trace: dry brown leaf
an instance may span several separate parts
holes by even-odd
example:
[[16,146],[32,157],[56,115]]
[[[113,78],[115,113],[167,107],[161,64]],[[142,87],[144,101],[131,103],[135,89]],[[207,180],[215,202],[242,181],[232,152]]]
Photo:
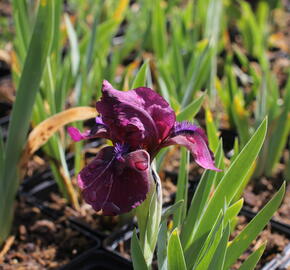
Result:
[[284,52],[288,52],[290,51],[288,41],[287,43],[287,39],[284,34],[285,33],[279,32],[273,34],[269,37],[269,41],[271,45],[284,51]]
[[0,252],[0,263],[2,263],[2,260],[5,255],[9,250],[12,245],[13,245],[15,238],[15,236],[11,235],[13,236],[9,236],[4,245],[1,251]]
[[61,128],[66,125],[72,122],[90,119],[97,116],[97,112],[95,108],[91,107],[75,107],[77,108],[72,108],[59,113],[50,117],[39,124],[32,130],[28,138],[27,143],[21,158],[20,163],[20,176],[22,177],[25,171],[26,165],[31,155],[47,142],[50,137]]

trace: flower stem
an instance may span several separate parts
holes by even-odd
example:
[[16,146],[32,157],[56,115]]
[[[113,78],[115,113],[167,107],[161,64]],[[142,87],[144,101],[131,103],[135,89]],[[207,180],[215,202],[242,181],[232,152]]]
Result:
[[159,177],[154,168],[151,168],[151,187],[146,199],[136,210],[137,217],[139,230],[139,238],[140,246],[142,250],[148,269],[150,269],[158,237],[159,227],[161,218],[162,208],[162,201],[161,182]]

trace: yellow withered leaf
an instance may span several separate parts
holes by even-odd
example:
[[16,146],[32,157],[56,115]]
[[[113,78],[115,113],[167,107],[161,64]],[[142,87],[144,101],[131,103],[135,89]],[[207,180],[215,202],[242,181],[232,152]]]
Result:
[[75,107],[77,108],[72,108],[59,113],[50,117],[39,124],[33,129],[29,135],[25,148],[20,161],[20,172],[23,172],[29,159],[31,155],[47,142],[50,137],[61,128],[66,125],[72,122],[90,119],[97,116],[97,112],[95,108],[91,107]]

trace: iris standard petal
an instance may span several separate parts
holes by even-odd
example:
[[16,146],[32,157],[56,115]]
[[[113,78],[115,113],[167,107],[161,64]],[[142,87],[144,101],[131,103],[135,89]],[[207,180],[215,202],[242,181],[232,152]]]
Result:
[[158,130],[159,136],[159,142],[163,141],[169,134],[175,123],[176,119],[175,113],[165,99],[150,88],[140,87],[131,91],[135,91],[138,97],[143,101],[142,104],[143,108],[148,112],[153,119]]
[[83,192],[84,200],[91,205],[96,211],[103,210],[103,214],[108,215],[115,215],[127,212],[136,207],[145,200],[145,199],[150,187],[150,179],[149,174],[150,158],[148,153],[143,150],[138,150],[130,153],[124,156],[124,159],[120,160],[117,159],[115,154],[114,147],[104,147],[99,153],[95,159],[86,167],[81,171],[78,177],[78,183]]
[[97,102],[96,107],[99,112],[102,116],[104,123],[110,128],[111,134],[115,141],[127,142],[134,148],[140,146],[150,151],[154,147],[167,137],[175,122],[175,116],[174,112],[166,101],[152,89],[143,87],[127,91],[120,91],[116,90],[105,80],[102,87],[103,95],[101,101]]

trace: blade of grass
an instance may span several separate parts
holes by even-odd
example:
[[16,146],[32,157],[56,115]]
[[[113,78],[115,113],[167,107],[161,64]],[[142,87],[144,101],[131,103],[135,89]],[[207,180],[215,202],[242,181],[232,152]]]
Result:
[[35,101],[36,94],[38,90],[47,57],[50,51],[51,42],[53,39],[53,23],[54,0],[50,1],[40,1],[36,20],[23,69],[17,91],[16,98],[11,115],[7,141],[5,149],[5,157],[3,178],[1,179],[2,185],[1,191],[5,193],[0,196],[5,198],[0,207],[0,243],[2,243],[9,233],[13,217],[13,206],[14,198],[18,185],[17,166],[26,137],[32,112],[33,105]]
[[169,71],[165,65],[161,62],[158,65],[158,69],[160,73],[159,77],[158,82],[160,86],[161,92],[162,94],[171,105],[173,108],[173,104],[170,101],[171,98],[176,99],[178,99],[178,94],[176,90],[176,86],[175,82],[172,77]]
[[234,96],[233,103],[231,106],[231,110],[232,112],[233,118],[237,127],[238,132],[241,144],[241,146],[244,146],[248,141],[250,137],[249,129],[250,130],[249,124],[248,113],[244,106],[244,101],[241,96],[238,93]]
[[214,152],[215,152],[219,144],[218,133],[217,129],[216,128],[215,123],[214,123],[211,111],[207,108],[206,111],[206,130],[207,132],[210,149]]
[[[196,225],[205,208],[208,201],[209,196],[216,178],[217,172],[209,170],[206,170],[203,174],[196,191],[191,202],[189,210],[181,231],[181,241],[183,245],[185,245],[192,233],[192,230]],[[215,156],[217,163],[218,167],[223,161],[222,147],[222,143],[220,143]]]
[[146,86],[147,73],[148,73],[149,66],[149,62],[147,61],[145,61],[138,72],[132,84],[132,89],[134,89],[138,87]]
[[181,86],[185,76],[184,67],[181,50],[177,41],[177,39],[174,35],[172,39],[173,45],[173,52],[172,63],[174,63],[174,72],[178,87],[179,86]]
[[134,228],[133,235],[131,241],[131,248],[132,260],[134,268],[134,269],[147,270],[148,270],[148,268],[145,261],[140,245],[136,234],[136,230]]
[[224,175],[216,189],[208,205],[204,211],[200,219],[198,224],[193,232],[188,234],[188,239],[184,239],[184,246],[185,250],[186,258],[188,265],[191,265],[194,259],[192,255],[195,250],[199,250],[200,246],[200,239],[206,234],[210,231],[213,222],[218,215],[224,204],[223,201],[231,202],[235,195],[238,188],[242,183],[242,181],[249,170],[252,164],[257,157],[262,145],[265,138],[267,126],[267,120],[265,119],[260,126],[256,132]]
[[[21,78],[17,92],[15,103],[12,111],[10,124],[8,134],[8,138],[6,148],[6,162],[7,168],[16,163],[19,159],[28,129],[33,106],[40,82],[46,61],[51,45],[49,41],[53,35],[52,30],[52,25],[50,21],[53,16],[53,1],[46,5],[45,4],[46,1],[41,1],[38,12],[37,19],[29,47],[24,67],[22,73]],[[23,103],[24,99],[26,103]]]
[[[13,0],[12,2],[13,6],[13,16],[16,27],[16,35],[18,40],[19,40],[23,47],[23,53],[27,48],[29,44],[30,33],[31,33],[29,25],[27,7],[26,1],[17,0]],[[23,57],[25,56],[24,54]]]
[[266,243],[263,243],[260,247],[251,254],[243,263],[238,270],[254,270],[256,265],[261,257],[266,247]]
[[177,270],[175,269],[182,270],[186,270],[187,268],[185,262],[184,256],[180,241],[178,234],[178,230],[176,228],[172,233],[169,239],[168,246],[168,269],[171,270]]
[[65,16],[64,15],[67,30],[70,43],[71,47],[71,54],[72,72],[75,77],[78,73],[80,61],[80,54],[79,50],[78,41],[77,35],[75,30],[68,15],[66,13]]
[[[3,177],[4,168],[5,154],[5,148],[3,138],[2,128],[0,126],[0,179],[4,178]],[[0,181],[0,185],[2,183],[1,179]]]
[[231,220],[235,218],[237,216],[241,209],[243,205],[244,200],[242,199],[239,200],[230,206],[228,208],[225,214],[224,222],[224,226],[225,226],[227,222],[231,222]]
[[224,269],[228,269],[238,258],[248,247],[250,244],[257,236],[263,229],[267,224],[281,203],[285,192],[285,181],[280,189],[270,201],[263,208],[250,222],[243,230],[230,244],[227,250],[226,257],[226,263]]
[[173,216],[173,224],[174,228],[180,226],[183,222],[186,216],[187,205],[188,175],[189,157],[189,153],[185,148],[181,148],[181,157],[178,176],[177,185],[177,190],[176,194],[175,203],[176,203],[181,200],[184,200],[184,204],[182,206],[176,210]]
[[[100,20],[100,16],[101,8],[97,8],[95,12],[94,21],[92,27],[92,31],[86,53],[86,69],[88,73],[91,68],[93,59],[93,53],[95,48],[96,42],[98,25]],[[96,5],[98,6],[100,5],[100,1],[98,0]]]
[[216,93],[215,88],[215,79],[217,75],[217,63],[218,43],[218,39],[220,32],[220,28],[222,15],[223,5],[223,1],[219,0],[210,0],[209,3],[207,11],[207,16],[205,29],[204,34],[205,38],[207,38],[210,42],[210,44],[212,52],[211,56],[210,73],[210,79],[208,82],[209,96],[211,97],[210,102],[210,103],[214,105]]
[[223,268],[225,261],[225,256],[227,248],[227,245],[230,233],[230,228],[229,224],[228,224],[223,232],[222,236],[216,249],[214,253],[211,261],[208,268],[206,269],[211,270],[223,270]]
[[154,7],[152,11],[152,38],[154,51],[158,58],[158,59],[162,59],[164,57],[166,50],[167,45],[166,42],[166,25],[165,27],[166,20],[165,16],[164,11],[160,2],[162,2],[160,0],[156,0],[154,3]]
[[[284,172],[284,176],[286,181],[289,182],[290,182],[290,158],[289,156],[287,161],[286,159],[285,165],[286,163],[286,168]],[[288,143],[290,144],[290,139],[289,137]]]
[[161,222],[165,221],[170,215],[174,214],[177,210],[183,206],[184,202],[184,200],[179,200],[181,201],[178,201],[172,205],[165,209],[164,213],[163,213],[161,218]]
[[208,234],[204,235],[202,238],[201,248],[200,249],[196,251],[195,256],[194,264],[192,265],[187,264],[188,268],[191,269],[196,270],[200,270],[207,269],[207,266],[204,266],[204,262],[206,263],[210,257],[211,259],[213,254],[219,242],[222,237],[223,226],[223,222],[224,218],[223,211],[221,210],[217,218],[213,224],[211,229]]
[[207,63],[209,55],[210,55],[210,51],[208,43],[204,49],[193,64],[194,68],[192,74],[190,74],[190,79],[188,83],[185,88],[184,93],[181,104],[182,108],[183,107],[187,106],[191,101],[191,99],[194,93],[198,88],[198,80],[200,79],[198,75],[200,75],[201,70],[203,74],[206,75],[205,69],[206,69],[205,63]]
[[168,270],[167,261],[167,254],[168,238],[167,225],[167,221],[165,218],[161,223],[158,236],[157,254],[158,268],[160,270]]
[[280,116],[274,124],[276,125],[272,133],[272,136],[270,137],[269,148],[268,152],[272,154],[268,156],[268,157],[266,161],[265,173],[267,176],[271,176],[272,172],[279,160],[282,155],[283,149],[285,148],[290,131],[290,109],[289,111],[285,109],[284,110]]
[[197,99],[193,101],[180,112],[177,116],[177,121],[192,120],[199,111],[204,101],[206,94],[203,94]]

